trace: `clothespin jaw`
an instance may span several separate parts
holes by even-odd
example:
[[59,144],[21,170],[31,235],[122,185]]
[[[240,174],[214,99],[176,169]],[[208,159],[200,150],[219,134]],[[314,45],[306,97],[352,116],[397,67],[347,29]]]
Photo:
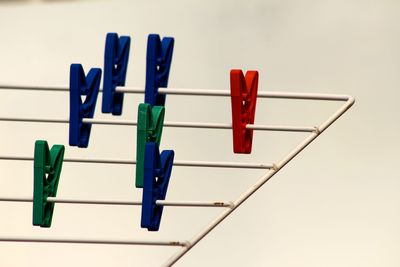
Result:
[[146,144],[145,151],[145,163],[144,180],[142,204],[141,228],[146,228],[150,231],[158,231],[160,224],[163,210],[163,206],[156,205],[156,200],[165,200],[172,169],[174,157],[174,151],[170,150],[166,150],[159,154],[158,144],[154,142],[150,142]]
[[156,142],[159,146],[161,139],[164,120],[165,108],[162,106],[155,106],[151,107],[149,104],[141,103],[138,108],[137,133],[137,141],[136,164],[136,174],[135,185],[138,189],[143,187],[144,172],[145,152],[145,147],[147,142]]
[[38,140],[35,142],[34,161],[34,181],[33,204],[33,225],[43,227],[50,227],[51,225],[54,208],[54,203],[47,202],[47,197],[55,197],[56,195],[61,172],[65,148],[63,145],[53,145],[50,151],[46,141]]
[[253,130],[251,129],[246,129],[246,124],[254,124],[256,106],[258,85],[258,71],[247,71],[244,77],[242,70],[231,70],[230,74],[231,96],[232,117],[233,145],[234,153],[249,154],[252,148]]
[[150,34],[148,37],[147,49],[146,66],[146,75],[145,98],[145,102],[153,106],[164,106],[166,97],[165,94],[158,94],[158,87],[167,87],[173,52],[174,42],[174,38],[170,37],[164,37],[161,42],[159,35],[155,34]]
[[103,95],[102,102],[102,113],[111,113],[114,115],[122,115],[123,100],[124,94],[120,92],[116,92],[116,86],[125,86],[126,75],[129,57],[130,45],[130,36],[124,36],[118,37],[118,33],[108,33],[106,37],[106,41],[104,63]]
[[[81,64],[72,64],[70,68],[70,108],[69,131],[69,142],[70,146],[76,146],[86,148],[88,145],[91,128],[91,124],[83,123],[83,118],[93,118],[101,79],[101,69],[97,68],[92,68],[86,77]],[[81,96],[87,96],[83,102]]]

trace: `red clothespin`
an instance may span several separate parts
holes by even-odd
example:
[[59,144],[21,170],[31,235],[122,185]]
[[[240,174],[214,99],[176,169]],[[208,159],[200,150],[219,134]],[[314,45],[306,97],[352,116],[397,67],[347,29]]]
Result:
[[251,129],[246,129],[246,124],[254,124],[256,105],[258,86],[258,71],[247,71],[244,77],[242,70],[234,70],[236,69],[230,71],[231,96],[232,118],[233,142],[233,147],[234,153],[249,154],[252,148],[253,130]]

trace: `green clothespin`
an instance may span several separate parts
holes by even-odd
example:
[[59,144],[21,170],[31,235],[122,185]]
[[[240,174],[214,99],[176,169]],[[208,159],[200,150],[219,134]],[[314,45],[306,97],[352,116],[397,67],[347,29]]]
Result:
[[33,225],[44,227],[50,227],[51,225],[54,208],[54,203],[47,203],[47,197],[55,197],[56,195],[61,172],[65,148],[63,145],[53,145],[50,151],[47,142],[48,141],[38,140],[35,142],[34,161],[34,181],[33,204]]
[[145,146],[147,142],[156,142],[159,146],[161,139],[164,120],[165,108],[162,106],[155,106],[151,107],[149,104],[141,103],[138,108],[137,133],[137,142],[136,165],[136,180],[135,184],[137,188],[143,188],[144,172],[144,162]]

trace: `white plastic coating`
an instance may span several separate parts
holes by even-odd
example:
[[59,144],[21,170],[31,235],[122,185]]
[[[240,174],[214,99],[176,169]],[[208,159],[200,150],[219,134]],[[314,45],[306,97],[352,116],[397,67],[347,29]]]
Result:
[[[324,94],[306,93],[278,92],[269,91],[267,92],[263,91],[259,91],[256,97],[263,98],[270,98],[293,99],[316,100],[343,101],[347,101],[347,95]],[[230,96],[230,90],[206,89],[197,89],[175,88],[159,88],[158,92],[162,94],[175,95],[185,95],[208,96]],[[116,91],[120,92],[136,94],[140,94],[144,93],[143,88],[139,87],[117,87]]]
[[[316,100],[344,101],[348,99],[346,95],[323,94],[307,93],[278,92],[271,91],[266,92],[260,91],[258,93],[258,97],[263,98],[272,98],[293,99]],[[208,96],[230,96],[230,90],[208,89],[197,89],[175,88],[159,88],[159,93],[163,94],[178,95],[185,95]],[[69,87],[60,85],[21,85],[1,84],[0,89],[21,90],[46,91],[53,91],[64,92],[69,91]],[[134,94],[144,94],[144,87],[117,87],[115,91],[120,92]]]
[[4,236],[0,236],[0,242],[18,242],[49,243],[63,243],[86,244],[95,244],[118,245],[135,245],[158,246],[178,246],[182,247],[187,246],[187,241],[160,241],[140,240],[118,239],[113,240],[111,239],[84,239],[62,238],[42,238],[22,237]]
[[[228,162],[223,162],[201,161],[183,161],[175,160],[173,164],[174,166],[193,167],[201,167],[224,168],[236,168],[259,169],[268,169],[273,168],[273,164],[255,163]],[[64,158],[63,162],[86,163],[114,164],[121,164],[132,165],[136,164],[136,160],[111,159],[98,159],[76,158]],[[34,158],[31,156],[16,156],[0,155],[0,160],[12,160],[29,161],[33,161]]]
[[334,122],[350,108],[354,104],[355,100],[352,96],[346,96],[346,103],[342,106],[330,117],[323,123],[319,126],[317,131],[314,132],[309,135],[294,149],[287,155],[276,164],[275,165],[276,167],[267,171],[267,173],[260,177],[258,181],[253,185],[236,200],[232,203],[234,204],[231,209],[227,209],[224,211],[204,229],[197,234],[190,240],[188,242],[188,246],[181,249],[170,258],[166,262],[163,266],[171,266],[175,263],[219,224],[235,210],[261,187],[271,178],[277,173],[289,162],[297,155],[314,140]]
[[[163,122],[165,127],[192,128],[219,129],[231,129],[233,124],[229,123],[209,123],[187,122]],[[315,131],[315,127],[293,126],[266,125],[257,125],[249,124],[245,127],[248,129],[268,131],[300,132],[311,132]],[[6,117],[0,117],[0,121],[32,122],[39,123],[69,123],[69,119],[58,119],[36,118],[28,118]],[[84,118],[83,121],[85,123],[104,125],[115,125],[136,126],[138,121],[123,120],[108,119],[96,119]]]
[[[187,122],[170,122],[166,121],[168,122],[164,122],[164,126],[167,127],[192,128],[197,128],[218,129],[232,129],[232,123],[209,123]],[[311,132],[315,131],[315,127],[288,126],[266,125],[257,125],[249,124],[245,127],[248,129],[260,130],[271,131],[282,131],[303,132]],[[136,126],[138,121],[121,120],[117,120],[83,119],[83,123],[101,124],[110,125],[125,125]]]
[[67,119],[57,119],[39,118],[29,118],[11,117],[0,117],[0,121],[26,122],[45,123],[69,123],[69,120]]
[[0,87],[0,89],[13,90],[19,90],[38,91],[50,91],[63,92],[67,92],[69,91],[69,87],[64,85],[22,85],[12,84],[14,85],[8,84],[1,84]]
[[[292,99],[315,100],[343,101],[347,100],[347,96],[345,95],[324,94],[306,93],[279,92],[268,91],[268,92],[263,91],[259,91],[257,95],[258,98],[271,98]],[[189,89],[167,88],[160,88],[158,92],[163,94],[178,95],[186,95],[209,96],[230,96],[230,90],[200,89]],[[118,88],[118,91],[129,92],[136,93],[138,88],[124,87],[126,88]]]
[[[46,201],[54,203],[75,204],[80,204],[103,205],[120,205],[141,206],[143,202],[139,201],[112,200],[80,199],[63,198],[53,197],[48,197]],[[156,204],[160,206],[185,207],[230,207],[233,205],[232,202],[216,201],[212,202],[208,201],[175,201],[157,200]],[[5,202],[31,202],[34,200],[30,197],[0,197],[0,201]]]

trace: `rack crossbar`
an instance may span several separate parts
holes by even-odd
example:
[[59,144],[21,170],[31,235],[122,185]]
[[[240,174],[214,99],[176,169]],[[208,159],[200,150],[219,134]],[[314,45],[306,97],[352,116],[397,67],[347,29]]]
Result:
[[[168,121],[163,124],[165,127],[186,128],[192,128],[215,129],[232,129],[232,123],[208,123],[186,122],[168,122]],[[267,131],[299,132],[312,132],[316,131],[315,127],[299,126],[292,126],[270,125],[259,125],[249,124],[245,127],[248,129]],[[83,123],[91,124],[106,125],[134,126],[137,126],[137,121],[130,120],[98,119],[84,118]],[[70,120],[66,119],[59,119],[37,118],[28,118],[6,117],[0,117],[0,121],[22,122],[45,123],[63,123],[68,124]]]
[[94,244],[117,245],[136,245],[157,246],[176,246],[183,247],[187,246],[187,241],[156,241],[145,240],[111,239],[84,239],[62,238],[42,238],[22,237],[0,236],[0,242],[19,242],[26,243],[24,242],[43,243],[62,243],[85,244]]
[[[258,98],[270,98],[291,99],[314,100],[339,101],[347,101],[348,97],[347,95],[326,94],[306,93],[280,92],[268,91],[269,92],[262,91],[258,91]],[[178,95],[185,95],[208,96],[223,96],[227,97],[231,95],[229,90],[212,89],[198,89],[176,88],[159,88],[159,93],[163,94]],[[1,84],[0,89],[13,90],[49,91],[62,92],[68,92],[70,87],[63,85],[21,85]],[[119,92],[131,94],[144,94],[144,87],[117,87],[115,91]]]
[[[183,161],[175,160],[173,164],[174,166],[191,167],[200,167],[223,168],[232,168],[255,169],[269,169],[275,166],[272,164],[256,163],[234,162],[223,162],[201,161]],[[76,158],[64,158],[63,162],[82,163],[89,163],[112,164],[133,165],[137,164],[135,160],[113,159],[98,159]],[[0,155],[0,160],[9,160],[28,161],[32,161],[35,159],[31,156],[16,156]]]
[[[139,206],[143,205],[141,201],[136,201],[114,200],[102,200],[90,199],[92,200],[84,199],[63,198],[53,197],[48,197],[46,201],[53,203],[76,204],[104,205],[118,205]],[[229,201],[216,201],[212,202],[208,201],[175,201],[157,200],[155,204],[160,206],[181,207],[222,207],[229,208],[233,207],[233,203]],[[0,202],[31,202],[34,200],[30,197],[0,197]]]

